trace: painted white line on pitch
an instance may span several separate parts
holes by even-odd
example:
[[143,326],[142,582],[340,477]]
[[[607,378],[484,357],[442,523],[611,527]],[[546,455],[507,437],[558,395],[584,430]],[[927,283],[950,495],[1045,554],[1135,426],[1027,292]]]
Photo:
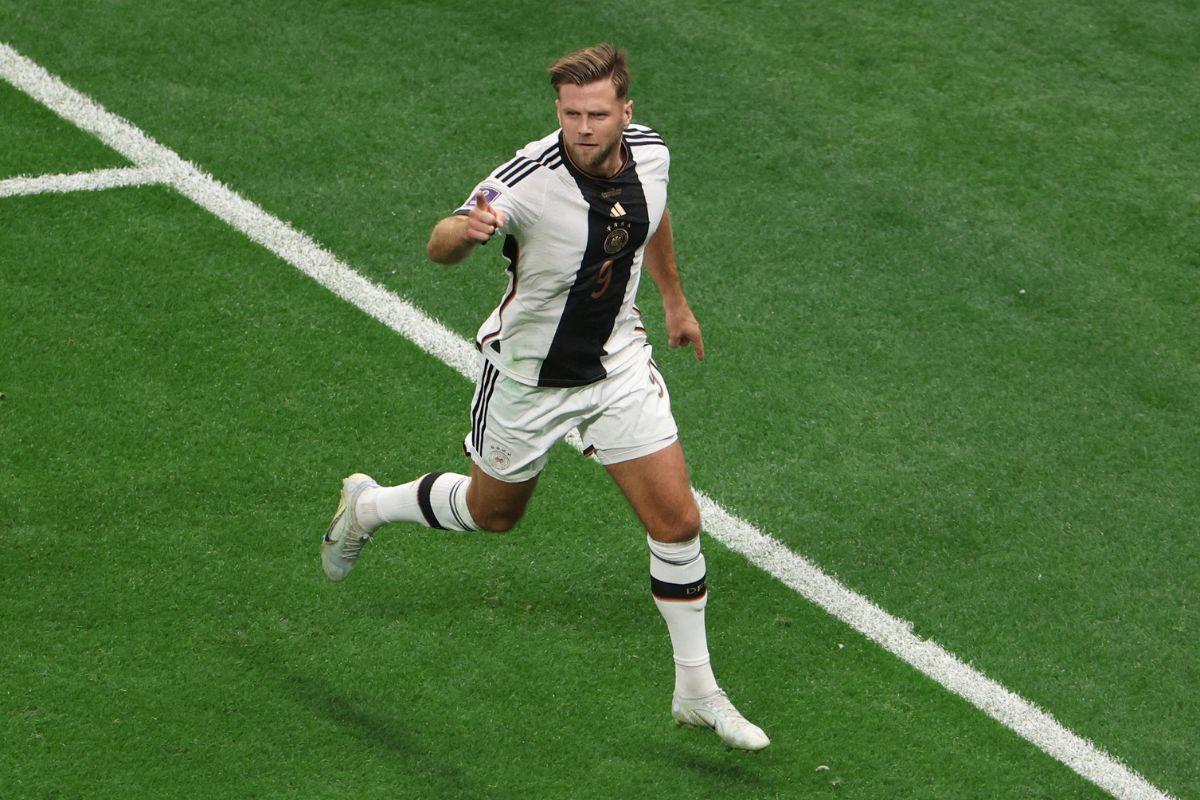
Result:
[[[392,328],[469,379],[474,379],[479,359],[474,346],[392,292],[367,280],[304,234],[250,202],[125,121],[99,106],[5,44],[0,43],[0,76],[65,119],[91,133],[136,164],[147,168],[179,191],[345,299]],[[1121,762],[1060,724],[1044,711],[958,659],[936,643],[916,636],[907,624],[851,590],[773,538],[725,509],[703,493],[696,491],[707,532],[791,588],[989,715],[1096,785],[1122,800],[1174,800]],[[578,435],[570,443],[580,448]]]
[[83,191],[94,191],[112,188],[153,184],[160,182],[151,170],[139,167],[127,167],[125,168],[99,169],[94,171],[68,174],[54,174],[35,176],[21,176],[0,181],[0,197],[31,195],[45,193],[61,193]]

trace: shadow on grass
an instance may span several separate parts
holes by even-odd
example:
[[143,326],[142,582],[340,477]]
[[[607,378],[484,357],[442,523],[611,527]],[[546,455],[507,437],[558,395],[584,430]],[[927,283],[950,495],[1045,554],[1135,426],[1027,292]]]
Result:
[[410,796],[458,798],[482,796],[484,791],[468,779],[463,770],[447,760],[439,753],[426,747],[403,726],[401,717],[393,717],[364,708],[350,696],[337,692],[317,676],[299,673],[289,669],[283,657],[276,657],[261,645],[236,649],[237,656],[249,664],[284,696],[313,715],[323,717],[333,722],[360,743],[365,750],[382,749],[395,756],[392,764],[412,779],[419,779],[429,785],[424,793],[411,786],[406,789]]
[[762,774],[773,768],[771,752],[750,753],[739,751],[726,751],[711,731],[683,727],[674,732],[670,739],[656,746],[656,754],[664,765],[673,765],[682,773],[689,774],[698,781],[705,783],[711,791],[725,798],[741,797],[756,798],[770,798],[778,796],[777,782]]

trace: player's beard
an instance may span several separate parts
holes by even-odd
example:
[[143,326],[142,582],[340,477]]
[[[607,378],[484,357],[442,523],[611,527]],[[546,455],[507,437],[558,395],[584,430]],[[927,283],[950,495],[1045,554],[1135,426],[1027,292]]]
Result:
[[605,173],[602,165],[612,156],[620,144],[620,138],[605,147],[597,147],[591,156],[587,150],[576,145],[575,150],[572,154],[578,164],[587,172],[602,177],[611,177]]

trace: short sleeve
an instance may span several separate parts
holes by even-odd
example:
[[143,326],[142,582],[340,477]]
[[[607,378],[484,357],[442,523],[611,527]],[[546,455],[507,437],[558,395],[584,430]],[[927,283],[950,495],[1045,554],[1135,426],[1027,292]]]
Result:
[[487,202],[506,216],[507,220],[500,232],[506,234],[515,233],[528,228],[540,218],[545,191],[545,178],[548,170],[540,163],[519,156],[495,170],[474,188],[463,203],[454,211],[454,215],[466,215],[475,205],[477,196],[482,193]]

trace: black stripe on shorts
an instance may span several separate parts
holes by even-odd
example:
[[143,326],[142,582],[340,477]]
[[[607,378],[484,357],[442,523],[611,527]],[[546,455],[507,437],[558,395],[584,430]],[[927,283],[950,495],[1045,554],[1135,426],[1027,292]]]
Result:
[[482,458],[482,449],[487,423],[488,408],[499,374],[498,370],[494,369],[484,402],[479,437],[479,445],[477,448]]

